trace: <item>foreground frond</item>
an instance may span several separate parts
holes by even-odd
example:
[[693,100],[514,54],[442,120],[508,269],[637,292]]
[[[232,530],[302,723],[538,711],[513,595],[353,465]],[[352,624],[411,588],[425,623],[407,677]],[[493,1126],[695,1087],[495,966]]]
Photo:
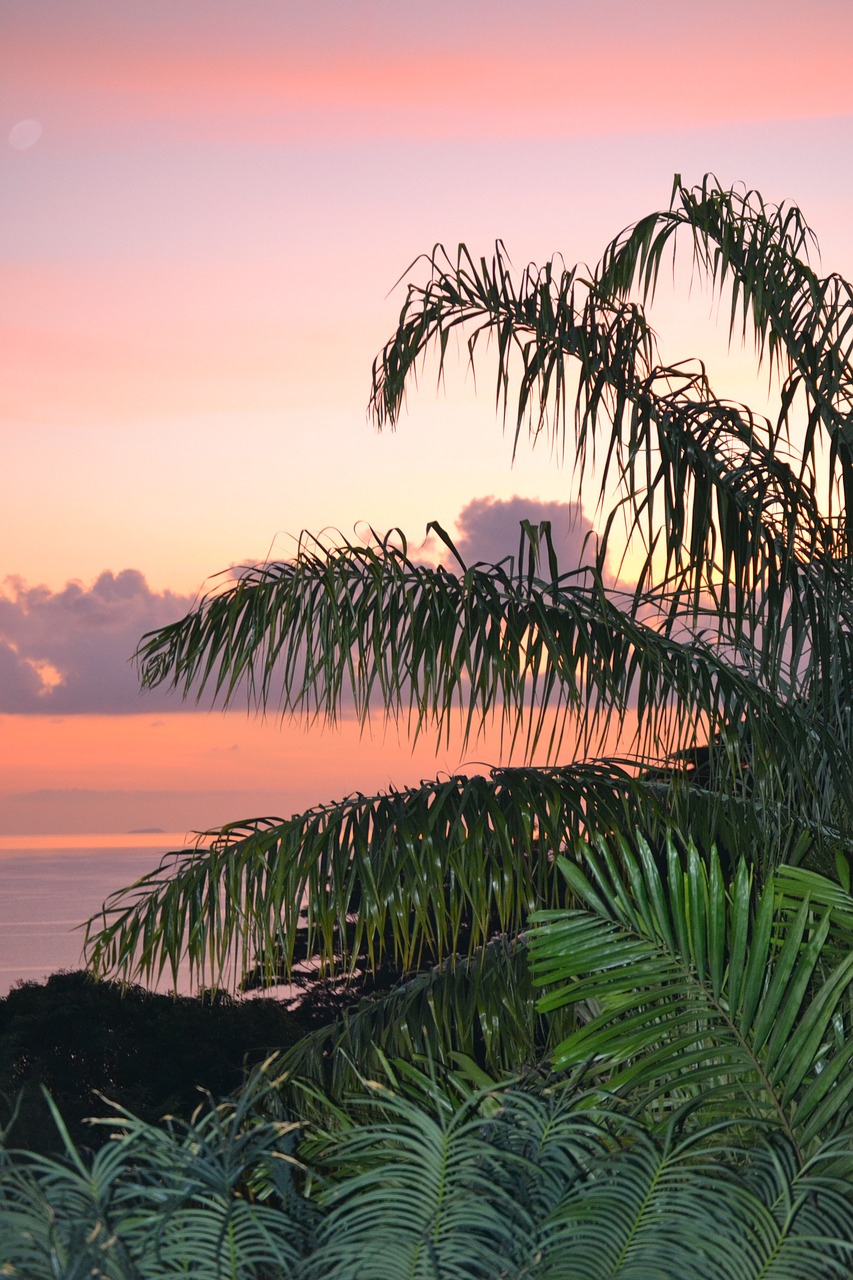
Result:
[[[156,977],[168,968],[175,980],[183,959],[206,982],[219,982],[234,964],[237,979],[257,968],[259,981],[290,981],[299,965],[319,963],[322,973],[340,977],[390,960],[401,971],[463,951],[472,953],[494,933],[517,934],[533,907],[557,903],[560,883],[553,873],[553,855],[590,821],[610,829],[637,814],[639,804],[630,774],[604,764],[557,769],[500,769],[488,776],[456,777],[368,797],[359,795],[313,809],[284,823],[273,819],[223,828],[211,846],[170,854],[156,871],[114,895],[87,925],[86,951],[94,972],[123,978]],[[646,807],[650,813],[658,802],[652,794]]]
[[390,1085],[371,1081],[325,1138],[311,1139],[300,1154],[330,1173],[317,1198],[324,1213],[298,1280],[400,1277],[428,1280],[444,1275],[478,1280],[799,1280],[813,1268],[838,1280],[847,1275],[853,1255],[853,1202],[849,1188],[830,1171],[851,1161],[850,1141],[823,1145],[812,1162],[801,1167],[790,1145],[772,1126],[751,1150],[732,1142],[728,1128],[716,1123],[685,1136],[669,1125],[659,1132],[625,1118],[618,1107],[562,1087],[528,1091],[496,1080],[477,1089],[399,1064],[385,1068]]
[[108,1280],[157,1280],[183,1275],[222,1280],[412,1279],[528,1280],[801,1280],[805,1274],[844,1280],[853,1262],[853,1197],[839,1171],[853,1164],[849,1139],[823,1144],[805,1166],[774,1125],[750,1149],[739,1146],[719,1123],[683,1135],[671,1125],[659,1131],[625,1117],[616,1105],[562,1088],[531,1091],[494,1080],[474,1090],[465,1081],[388,1063],[384,1084],[374,1081],[337,1116],[334,1129],[309,1132],[295,1150],[296,1127],[265,1118],[265,1097],[248,1088],[238,1103],[200,1110],[190,1126],[158,1129],[122,1112],[108,1121],[117,1135],[94,1159],[70,1145],[64,1161],[0,1149],[0,1253],[7,1274],[33,1280],[79,1280],[96,1275]]
[[[795,871],[784,873],[782,897],[772,874],[760,888],[744,861],[726,884],[716,855],[706,864],[692,848],[684,859],[670,845],[664,872],[642,838],[633,852],[624,841],[598,839],[572,861],[561,859],[561,869],[580,906],[572,910],[539,914],[529,942],[535,980],[551,988],[539,1004],[543,1011],[570,1003],[586,1021],[557,1048],[554,1060],[563,1067],[586,1063],[605,1086],[657,1114],[693,1108],[747,1124],[770,1118],[801,1152],[848,1121],[853,1103],[853,1028],[850,1001],[853,968],[852,899],[838,909],[839,890],[815,875],[810,881],[821,890],[814,903]],[[845,935],[846,946],[826,947],[832,929]]]
[[[0,1273],[35,1280],[80,1280],[94,1276],[108,1280],[170,1280],[182,1274],[220,1280],[286,1280],[305,1250],[316,1211],[303,1200],[294,1183],[297,1125],[262,1119],[257,1113],[265,1083],[245,1093],[236,1102],[202,1106],[187,1126],[168,1120],[162,1127],[150,1125],[119,1109],[102,1123],[114,1129],[113,1138],[93,1157],[78,1150],[66,1134],[59,1113],[53,1110],[65,1140],[65,1159],[0,1149],[0,1252],[5,1268]],[[276,1207],[262,1201],[274,1194]]]

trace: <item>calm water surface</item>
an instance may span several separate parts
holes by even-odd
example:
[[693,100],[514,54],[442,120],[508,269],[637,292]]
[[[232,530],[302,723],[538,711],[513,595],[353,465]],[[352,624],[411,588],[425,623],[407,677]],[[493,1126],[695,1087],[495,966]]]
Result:
[[0,997],[18,980],[40,980],[57,969],[82,967],[82,931],[77,927],[98,910],[108,895],[157,867],[164,853],[187,845],[185,832],[130,835],[0,837]]

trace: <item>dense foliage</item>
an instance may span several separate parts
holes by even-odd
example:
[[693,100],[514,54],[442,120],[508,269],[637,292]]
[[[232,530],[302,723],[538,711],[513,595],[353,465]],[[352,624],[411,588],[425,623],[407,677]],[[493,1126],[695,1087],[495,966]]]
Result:
[[645,1125],[605,1096],[589,1095],[567,1080],[525,1088],[509,1083],[474,1088],[463,1075],[440,1080],[402,1063],[383,1083],[373,1082],[350,1112],[338,1112],[334,1129],[307,1129],[276,1117],[276,1081],[260,1074],[234,1103],[200,1107],[188,1124],[147,1125],[123,1113],[112,1117],[113,1141],[86,1160],[67,1136],[64,1160],[0,1151],[0,1250],[7,1261],[4,1274],[35,1280],[84,1276],[112,1280],[165,1280],[180,1276],[250,1280],[458,1278],[501,1280],[804,1280],[805,1276],[848,1277],[853,1269],[853,1216],[849,1200],[853,1149],[848,1133],[821,1143],[807,1159],[773,1122],[746,1140],[731,1123]]
[[332,1019],[335,1007],[318,1009],[308,1005],[297,1012],[272,999],[234,1001],[222,992],[203,998],[174,997],[106,981],[96,982],[82,970],[52,974],[45,983],[24,982],[0,1000],[0,1129],[8,1128],[8,1140],[18,1147],[53,1153],[62,1145],[44,1095],[46,1089],[60,1109],[65,1124],[77,1145],[95,1146],[108,1137],[106,1130],[85,1125],[85,1119],[101,1110],[103,1096],[127,1109],[143,1121],[155,1123],[168,1113],[188,1119],[199,1103],[199,1089],[221,1098],[240,1087],[246,1071],[263,1061],[273,1049],[284,1050]]
[[[64,1166],[8,1158],[2,1183],[10,1236],[33,1246],[18,1274],[54,1275],[74,1217],[105,1275],[512,1277],[669,1280],[853,1275],[853,898],[849,895],[853,823],[853,428],[853,289],[836,274],[821,278],[807,260],[813,238],[799,211],[708,179],[692,190],[676,179],[669,208],[643,219],[608,245],[596,270],[552,263],[514,275],[501,245],[490,262],[436,248],[408,289],[397,328],[374,365],[372,408],[378,425],[393,425],[425,356],[444,363],[457,332],[477,365],[491,339],[499,410],[571,457],[576,496],[601,505],[599,549],[580,570],[561,571],[547,527],[522,526],[519,554],[496,565],[466,565],[441,528],[454,569],[419,564],[399,536],[329,546],[305,536],[294,561],[249,568],[175,624],[142,639],[142,680],[332,719],[350,704],[363,722],[376,703],[417,733],[460,727],[468,741],[495,717],[526,764],[371,797],[352,796],[287,819],[234,824],[115,897],[88,929],[93,971],[135,980],[190,964],[206,981],[296,979],[337,992],[393,984],[267,1064],[276,1081],[192,1122],[202,1130],[154,1130],[129,1119],[94,1172],[71,1151]],[[694,265],[727,298],[731,335],[753,335],[758,363],[776,379],[778,405],[771,418],[716,396],[701,361],[663,361],[646,314],[666,252],[686,236]],[[618,583],[608,566],[629,546],[637,581]],[[617,728],[624,736],[617,760],[602,753]],[[552,763],[531,765],[537,746]]]

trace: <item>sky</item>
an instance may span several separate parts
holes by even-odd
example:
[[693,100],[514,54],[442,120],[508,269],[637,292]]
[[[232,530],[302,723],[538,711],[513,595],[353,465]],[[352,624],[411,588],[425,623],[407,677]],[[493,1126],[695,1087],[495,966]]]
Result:
[[[542,446],[514,451],[496,416],[488,375],[475,387],[462,358],[439,394],[429,367],[395,433],[378,434],[366,418],[371,362],[392,331],[405,293],[396,284],[416,258],[439,242],[488,255],[499,237],[517,266],[551,257],[593,262],[620,229],[668,201],[674,172],[695,183],[707,172],[760,190],[768,201],[795,200],[819,236],[822,270],[853,276],[853,13],[847,0],[691,3],[470,0],[312,0],[4,0],[0,10],[0,444],[0,836],[199,829],[255,814],[288,814],[327,799],[456,770],[495,746],[410,746],[392,731],[364,741],[349,721],[336,732],[185,704],[161,690],[140,694],[131,657],[141,634],[183,616],[210,576],[235,564],[291,555],[299,531],[402,528],[418,546],[431,519],[453,531],[468,554],[489,560],[515,550],[521,516],[551,517],[565,557],[573,556],[593,511],[578,512],[570,472]],[[666,291],[653,315],[667,359],[703,354],[719,390],[760,405],[766,393],[748,352],[729,348],[714,302],[700,288]]]

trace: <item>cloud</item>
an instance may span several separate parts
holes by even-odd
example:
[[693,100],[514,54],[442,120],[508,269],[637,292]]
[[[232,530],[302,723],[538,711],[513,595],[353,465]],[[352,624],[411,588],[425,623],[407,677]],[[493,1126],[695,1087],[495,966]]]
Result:
[[[131,659],[143,634],[178,620],[193,608],[195,597],[152,590],[139,570],[127,569],[117,573],[105,571],[88,587],[74,580],[56,592],[45,586],[31,586],[18,577],[7,578],[0,588],[0,714],[70,715],[77,714],[146,714],[199,709],[194,699],[184,701],[167,687],[140,692],[137,667]],[[455,522],[454,542],[466,563],[494,563],[519,553],[520,521],[551,522],[552,536],[561,573],[569,571],[594,558],[595,542],[589,540],[593,527],[578,504],[540,501],[517,497],[506,500],[483,496],[466,504]],[[433,535],[420,552],[431,560],[441,559],[450,570],[454,567],[451,555]],[[234,707],[244,711],[246,703],[237,696]],[[344,697],[344,714],[350,709],[350,698]],[[212,704],[211,696],[201,703],[204,709]]]
[[[509,556],[515,557],[516,566],[520,546],[521,522],[527,519],[534,527],[544,522],[550,522],[552,539],[560,572],[567,572],[594,561],[597,547],[592,525],[579,503],[538,500],[515,496],[509,499],[483,497],[474,499],[463,508],[455,522],[454,544],[465,563],[471,565],[478,563],[495,564]],[[426,554],[441,560],[447,568],[453,568],[453,558],[433,534],[424,546]],[[547,561],[542,566],[543,573],[547,574]]]
[[151,591],[139,570],[126,569],[118,573],[103,572],[89,588],[73,581],[57,592],[43,586],[30,586],[18,577],[7,578],[0,591],[0,712],[9,714],[148,713],[159,709],[180,710],[181,700],[161,689],[141,694],[132,656],[143,633],[177,620],[192,607],[193,597]]

